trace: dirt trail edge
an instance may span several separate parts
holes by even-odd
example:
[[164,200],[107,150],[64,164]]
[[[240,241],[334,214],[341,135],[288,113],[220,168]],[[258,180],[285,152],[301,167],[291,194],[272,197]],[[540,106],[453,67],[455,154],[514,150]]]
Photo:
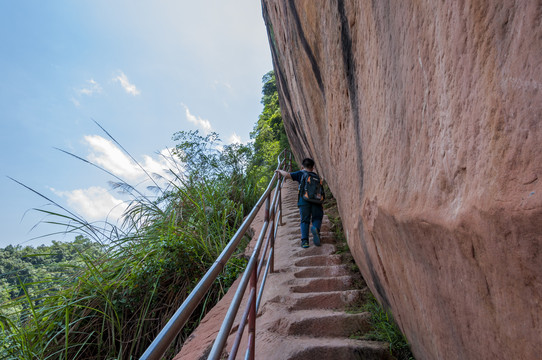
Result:
[[[340,255],[336,253],[335,241],[327,216],[324,217],[321,234],[322,247],[315,247],[311,239],[309,249],[300,248],[299,214],[297,207],[297,184],[288,180],[284,186],[282,198],[284,226],[279,226],[276,244],[275,273],[269,274],[258,314],[256,329],[256,359],[274,360],[283,359],[299,360],[310,359],[395,359],[389,354],[388,344],[379,342],[360,340],[361,335],[369,330],[369,313],[351,313],[345,310],[361,303],[369,290],[363,286],[360,275],[351,271],[342,261]],[[210,311],[187,341],[175,359],[206,359],[237,286],[237,281],[221,301]],[[263,222],[263,214],[258,214],[254,224],[255,234],[258,234]],[[225,353],[229,352],[237,330],[237,325],[233,326]],[[247,337],[245,332],[242,345],[236,359],[244,359]]]

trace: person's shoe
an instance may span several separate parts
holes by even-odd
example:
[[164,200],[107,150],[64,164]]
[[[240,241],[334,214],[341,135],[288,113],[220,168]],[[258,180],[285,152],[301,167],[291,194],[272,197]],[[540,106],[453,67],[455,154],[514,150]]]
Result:
[[309,241],[305,239],[301,241],[301,247],[304,248],[308,248],[309,246]]
[[320,237],[319,230],[313,226],[311,228],[311,232],[313,235],[313,241],[315,246],[320,246]]

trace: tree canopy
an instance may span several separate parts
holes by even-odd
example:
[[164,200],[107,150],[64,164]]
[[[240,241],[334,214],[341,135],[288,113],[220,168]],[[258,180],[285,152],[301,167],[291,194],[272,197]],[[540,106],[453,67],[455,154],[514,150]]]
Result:
[[288,140],[282,120],[274,71],[271,71],[263,76],[262,98],[261,102],[264,107],[252,132],[251,137],[254,141],[254,157],[252,166],[252,170],[260,175],[263,183],[267,183],[273,171],[277,165],[277,157],[284,148],[290,150],[290,146]]

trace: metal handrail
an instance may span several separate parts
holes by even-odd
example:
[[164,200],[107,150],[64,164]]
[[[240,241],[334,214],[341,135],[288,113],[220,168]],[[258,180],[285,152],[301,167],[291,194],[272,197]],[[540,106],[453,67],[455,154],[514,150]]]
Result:
[[[218,359],[222,351],[250,278],[251,289],[248,302],[250,308],[245,312],[249,318],[249,351],[251,344],[252,349],[251,354],[253,360],[254,352],[255,317],[269,268],[273,272],[274,241],[278,224],[282,223],[281,198],[280,194],[284,180],[275,172],[265,191],[232,238],[209,269],[140,358],[142,360],[151,360],[160,359],[180,332],[195,309],[200,303],[211,286],[223,269],[262,206],[265,202],[265,221],[252,254],[223,323],[220,331],[213,345],[209,359]],[[277,169],[286,169],[291,170],[291,153],[284,149],[277,158]],[[256,299],[256,286],[268,246],[270,246],[268,259],[260,290]],[[271,222],[271,231],[269,232],[261,261],[258,267],[258,259],[262,243]],[[270,200],[275,180],[276,183],[273,200],[270,207]],[[239,329],[242,333],[238,336],[240,341],[245,324],[240,324]],[[246,316],[243,316],[241,323],[246,323]]]

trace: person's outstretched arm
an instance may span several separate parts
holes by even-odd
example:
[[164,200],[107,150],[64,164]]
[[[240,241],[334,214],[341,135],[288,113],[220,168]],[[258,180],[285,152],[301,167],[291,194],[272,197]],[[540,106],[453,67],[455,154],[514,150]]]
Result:
[[289,172],[288,172],[281,170],[277,170],[275,171],[284,177],[291,180],[292,178]]

